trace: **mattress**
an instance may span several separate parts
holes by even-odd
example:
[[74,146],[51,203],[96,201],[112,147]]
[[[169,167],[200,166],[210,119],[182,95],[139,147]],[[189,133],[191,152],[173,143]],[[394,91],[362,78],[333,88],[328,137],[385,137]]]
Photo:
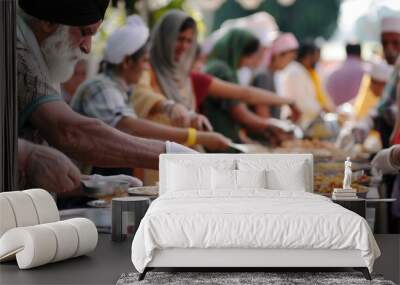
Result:
[[366,266],[372,271],[374,260],[380,255],[380,251],[365,219],[322,196],[306,192],[257,189],[248,189],[218,196],[199,195],[197,191],[190,191],[166,193],[154,201],[143,219],[134,238],[132,245],[132,262],[140,273],[153,258],[155,250],[159,249],[182,248],[215,249],[222,248],[271,249],[308,249],[359,250]]

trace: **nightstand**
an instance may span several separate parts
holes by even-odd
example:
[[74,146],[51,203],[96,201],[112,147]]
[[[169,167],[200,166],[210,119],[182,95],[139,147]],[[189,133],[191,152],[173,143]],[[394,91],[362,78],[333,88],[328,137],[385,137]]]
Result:
[[151,197],[147,196],[130,196],[126,197],[112,198],[112,241],[120,242],[134,236],[135,233],[151,202]]
[[345,208],[356,213],[362,217],[365,218],[366,216],[366,200],[364,199],[358,198],[356,199],[332,199],[333,202],[340,205]]

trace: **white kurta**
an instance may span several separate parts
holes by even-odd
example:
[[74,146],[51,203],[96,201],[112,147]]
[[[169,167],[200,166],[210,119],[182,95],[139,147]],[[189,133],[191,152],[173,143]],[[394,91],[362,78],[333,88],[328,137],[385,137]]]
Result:
[[320,104],[317,99],[317,95],[311,78],[308,72],[304,66],[296,61],[292,62],[282,74],[280,79],[278,83],[279,84],[278,88],[280,95],[286,97],[291,98],[295,100],[297,106],[302,114],[300,119],[300,123],[301,127],[306,128],[318,115],[322,109]]

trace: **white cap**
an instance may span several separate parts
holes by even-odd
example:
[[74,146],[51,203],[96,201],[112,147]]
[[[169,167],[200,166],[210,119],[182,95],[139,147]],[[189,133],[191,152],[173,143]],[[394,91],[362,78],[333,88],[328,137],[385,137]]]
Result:
[[390,32],[396,33],[400,33],[400,17],[386,17],[388,18],[383,18],[381,22],[381,33]]
[[149,30],[148,28],[140,17],[136,15],[127,18],[126,24],[118,29],[112,33],[108,39],[104,53],[104,60],[112,64],[117,64],[121,63],[126,56],[134,54],[137,51],[146,43],[149,37]]
[[248,30],[254,34],[260,41],[262,45],[266,46],[270,46],[273,41],[275,40],[278,35],[279,28],[273,16],[266,12],[259,12],[245,17],[233,19],[230,19],[226,21],[221,25],[221,29],[238,28],[243,28]]
[[393,72],[394,68],[385,61],[381,59],[379,60],[375,59],[371,64],[370,75],[372,79],[383,82],[387,82],[390,78]]

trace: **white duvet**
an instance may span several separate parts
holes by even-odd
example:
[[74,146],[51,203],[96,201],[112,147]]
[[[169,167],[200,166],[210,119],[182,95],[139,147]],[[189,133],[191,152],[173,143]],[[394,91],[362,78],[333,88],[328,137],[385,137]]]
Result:
[[367,267],[372,271],[374,261],[381,253],[366,221],[358,215],[334,203],[327,198],[319,195],[304,192],[261,190],[251,190],[233,192],[222,194],[218,197],[205,195],[199,196],[197,191],[190,192],[168,193],[163,195],[154,201],[144,217],[134,238],[132,246],[132,261],[136,269],[141,273],[152,258],[155,249],[176,248],[242,248],[305,249],[359,249]]

